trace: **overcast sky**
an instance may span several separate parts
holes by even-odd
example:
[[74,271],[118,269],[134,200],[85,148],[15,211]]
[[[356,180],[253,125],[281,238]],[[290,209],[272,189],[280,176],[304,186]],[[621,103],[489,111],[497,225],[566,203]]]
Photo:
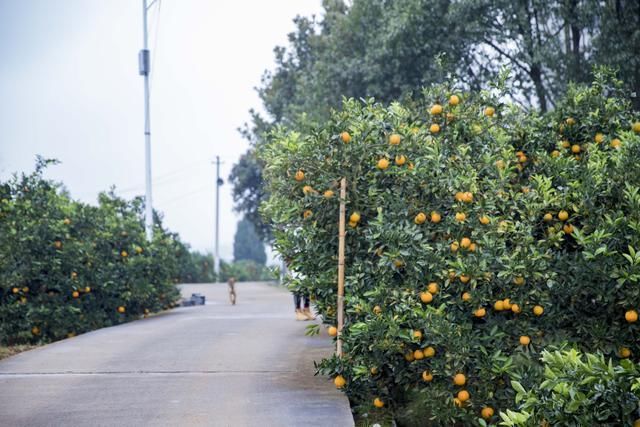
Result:
[[[142,0],[0,0],[0,179],[7,179],[13,172],[32,171],[36,154],[59,159],[63,164],[52,167],[45,176],[64,182],[74,198],[95,204],[97,193],[115,185],[121,195],[129,198],[144,192],[143,79],[137,73],[137,52],[142,46]],[[232,165],[248,146],[235,129],[249,119],[248,109],[261,107],[254,89],[264,70],[273,68],[273,47],[287,43],[287,34],[295,28],[291,20],[297,15],[320,14],[322,0],[238,0],[222,1],[200,0],[163,0],[149,13],[150,47],[152,51],[151,102],[153,197],[155,208],[164,213],[165,223],[196,250],[212,250],[214,238],[214,157],[219,154],[223,161],[222,176],[226,179]],[[233,236],[238,218],[233,212],[229,184],[221,190],[221,256],[226,259],[232,258]]]

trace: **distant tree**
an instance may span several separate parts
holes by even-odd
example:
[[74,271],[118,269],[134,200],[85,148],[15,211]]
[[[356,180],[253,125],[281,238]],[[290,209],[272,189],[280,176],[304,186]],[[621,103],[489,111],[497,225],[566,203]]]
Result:
[[251,260],[260,265],[265,265],[266,261],[266,254],[264,245],[257,233],[251,221],[244,217],[238,224],[234,240],[234,261]]

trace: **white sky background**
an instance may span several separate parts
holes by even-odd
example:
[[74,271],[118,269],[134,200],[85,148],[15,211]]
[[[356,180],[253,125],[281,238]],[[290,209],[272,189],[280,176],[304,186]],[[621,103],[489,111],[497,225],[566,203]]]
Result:
[[[0,0],[0,179],[6,179],[14,172],[32,172],[36,154],[59,159],[63,163],[50,168],[46,176],[64,183],[74,198],[95,204],[97,193],[115,185],[120,195],[130,198],[144,192],[143,82],[137,71],[137,54],[142,45],[142,0]],[[222,158],[221,176],[226,180],[232,165],[249,146],[236,129],[249,119],[248,109],[262,106],[253,87],[259,85],[263,71],[274,67],[273,47],[287,44],[287,34],[294,30],[293,18],[298,14],[308,16],[321,13],[321,0],[161,0],[160,12],[155,4],[149,14],[149,45],[152,52],[151,102],[153,195],[155,208],[164,213],[165,224],[196,250],[212,251],[214,236],[215,154]],[[233,238],[238,218],[232,211],[231,187],[221,186],[221,257],[232,259]]]

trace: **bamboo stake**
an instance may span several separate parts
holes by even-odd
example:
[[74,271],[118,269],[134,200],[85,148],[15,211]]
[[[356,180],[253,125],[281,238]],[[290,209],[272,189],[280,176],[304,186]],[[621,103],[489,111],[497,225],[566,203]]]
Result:
[[337,308],[338,324],[337,328],[338,332],[337,339],[337,346],[336,353],[338,357],[343,357],[342,340],[341,336],[344,322],[344,291],[345,269],[345,231],[346,209],[346,178],[342,178],[341,181],[340,197],[339,230],[339,243],[338,266],[338,293]]

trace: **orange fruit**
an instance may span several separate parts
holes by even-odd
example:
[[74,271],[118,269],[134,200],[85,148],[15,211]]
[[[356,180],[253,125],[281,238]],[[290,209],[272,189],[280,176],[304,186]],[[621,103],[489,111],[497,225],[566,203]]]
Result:
[[465,221],[466,217],[466,214],[462,212],[457,212],[455,215],[455,217],[456,221],[461,222]]
[[404,155],[400,155],[395,157],[395,164],[399,166],[401,166],[405,164],[406,162],[406,158]]
[[88,286],[86,286],[84,290],[85,293],[89,293],[91,292],[91,288]]
[[494,414],[494,409],[490,407],[483,407],[481,411],[481,415],[483,419],[487,420],[491,418]]
[[473,200],[473,193],[469,192],[464,192],[463,195],[463,201],[466,203],[471,203]]
[[384,403],[380,398],[376,397],[373,402],[373,403],[376,408],[380,408],[384,407]]
[[470,278],[470,276],[465,274],[461,274],[463,275],[460,275],[460,280],[462,283],[466,283],[469,282]]
[[78,298],[80,295],[78,291],[73,291],[72,296],[74,298]]
[[553,150],[551,153],[551,157],[555,158],[559,157],[561,153],[557,150]]
[[512,309],[512,305],[509,298],[507,298],[503,300],[503,309],[506,310],[510,310]]
[[454,194],[454,199],[459,202],[463,201],[464,199],[464,193],[462,192],[456,192],[455,196]]
[[486,315],[486,311],[483,307],[476,309],[474,312],[474,316],[480,318],[484,317]]
[[334,196],[334,192],[331,190],[326,190],[323,195],[324,197],[328,199],[333,197]]
[[631,356],[631,351],[629,348],[625,347],[621,347],[619,350],[619,356],[622,358],[627,358]]
[[399,145],[401,141],[401,136],[397,134],[391,134],[389,138],[389,144],[392,145]]
[[458,392],[457,397],[459,401],[464,402],[468,400],[469,400],[470,396],[467,390],[462,390]]
[[431,345],[423,350],[424,356],[428,358],[434,357],[436,353],[435,349],[434,349]]
[[423,351],[418,349],[419,350],[415,350],[413,356],[414,356],[414,360],[421,360],[425,357]]
[[476,243],[471,243],[468,249],[471,252],[475,252],[477,248],[477,247]]
[[426,370],[422,372],[422,377],[423,381],[427,382],[431,382],[433,379],[433,375],[428,371]]
[[434,211],[432,211],[430,215],[430,218],[431,222],[435,223],[439,223],[441,220],[441,216],[438,212]]
[[334,326],[330,326],[327,330],[328,335],[332,337],[338,336],[337,335],[338,331],[336,327]]
[[117,309],[118,313],[125,313],[126,310],[124,306],[119,306]]
[[521,309],[519,305],[517,304],[511,304],[511,311],[516,314],[520,313],[521,311]]
[[420,212],[415,216],[414,221],[415,223],[419,225],[424,223],[425,222],[426,222],[427,217],[425,216],[427,215],[422,212]]
[[520,276],[516,276],[513,280],[513,282],[515,285],[519,285],[519,286],[524,284],[525,282],[525,281],[524,277]]
[[577,144],[575,144],[571,146],[571,152],[575,154],[580,153],[581,149],[581,147]]
[[415,360],[414,353],[415,352],[409,351],[404,356],[405,360],[408,362],[413,362]]
[[421,331],[419,330],[415,330],[413,333],[413,337],[419,340],[420,339],[421,339],[423,335]]
[[566,148],[565,149],[570,147],[571,145],[569,141],[565,139],[566,140],[563,140],[561,144],[562,148]]
[[308,194],[312,193],[314,191],[312,187],[309,185],[305,185],[302,190],[305,195]]
[[526,336],[521,336],[519,339],[520,344],[523,346],[528,346],[530,343],[530,337]]
[[494,303],[494,310],[496,311],[500,311],[504,310],[504,302],[501,300],[499,300]]
[[558,218],[562,221],[566,221],[569,217],[568,211],[562,210],[558,213]]
[[632,124],[632,128],[633,132],[638,133],[640,133],[640,121],[637,121]]
[[454,405],[458,407],[462,407],[463,406],[463,402],[461,402],[457,397],[453,399],[453,401]]
[[633,323],[637,322],[638,318],[638,314],[636,310],[629,310],[625,312],[625,318],[628,323]]
[[[449,99],[449,105],[454,106],[458,105],[460,103],[460,99],[459,96],[455,95],[451,95],[451,96]],[[640,130],[638,131],[639,133],[640,131]]]
[[310,210],[305,210],[303,213],[303,218],[306,219],[310,218],[313,214],[314,213]]
[[420,298],[423,303],[427,304],[433,301],[433,296],[431,293],[427,292],[421,292],[420,294]]
[[571,126],[575,124],[576,122],[574,118],[570,117],[565,120],[567,121],[565,121],[568,126]]
[[135,251],[137,254],[141,254],[143,252],[143,248],[139,246],[136,246],[135,249]]
[[534,305],[532,312],[533,310],[534,315],[539,316],[540,316],[544,313],[544,309],[542,306],[538,305],[536,305],[535,307]]
[[451,243],[450,248],[452,252],[456,252],[459,248],[459,245],[457,241],[453,241],[455,242]]
[[377,164],[377,168],[381,170],[386,170],[389,166],[389,160],[385,158],[382,158],[378,160]]
[[430,112],[433,115],[438,115],[442,113],[443,109],[443,107],[439,104],[435,104],[431,107]]
[[596,133],[596,136],[595,134],[594,139],[595,143],[599,144],[603,142],[604,140],[604,135],[601,133]]
[[299,182],[304,180],[305,176],[304,172],[302,170],[298,170],[295,174],[294,179]]
[[125,250],[121,251],[121,256],[124,258],[128,257],[128,255],[127,251],[123,251]]
[[438,283],[432,282],[428,284],[428,292],[435,295],[436,294],[438,293],[439,289]]
[[71,220],[69,218],[65,218],[63,221],[63,222],[65,225],[69,225],[71,224]]
[[346,385],[346,381],[344,377],[341,375],[335,376],[334,383],[337,388],[342,388]]
[[341,140],[345,143],[349,143],[351,140],[351,135],[347,132],[345,131],[340,134],[340,136]]
[[464,292],[462,295],[462,300],[466,302],[471,300],[471,294],[468,292]]
[[543,216],[543,220],[546,222],[549,222],[553,220],[553,215],[551,213],[547,213]]
[[471,241],[468,237],[463,237],[460,241],[460,245],[461,247],[466,249],[469,248],[472,242]]
[[439,125],[434,123],[434,124],[431,125],[429,129],[432,134],[436,134],[436,133],[440,132],[440,127]]
[[381,310],[380,306],[376,305],[373,309],[373,312],[376,314],[380,314],[382,312],[382,308]]
[[32,326],[31,333],[34,335],[39,335],[40,333],[40,329],[36,326],[34,326],[33,328]]
[[488,216],[484,215],[482,216],[481,216],[479,220],[481,224],[486,225],[488,225],[490,222],[490,218]]
[[573,232],[574,228],[571,224],[565,224],[563,227],[563,231],[567,234],[571,234]]
[[622,144],[620,140],[621,139],[615,138],[611,141],[610,146],[615,149],[616,149],[620,148]]
[[493,117],[495,113],[495,108],[490,106],[488,107],[486,107],[484,111],[484,115],[488,117]]
[[458,373],[453,377],[453,381],[455,385],[460,386],[462,386],[466,384],[466,378],[464,374],[460,373]]
[[361,217],[359,213],[357,212],[355,212],[351,214],[348,221],[357,223],[360,221]]
[[377,375],[379,371],[377,367],[373,367],[370,369],[370,373],[373,375]]

